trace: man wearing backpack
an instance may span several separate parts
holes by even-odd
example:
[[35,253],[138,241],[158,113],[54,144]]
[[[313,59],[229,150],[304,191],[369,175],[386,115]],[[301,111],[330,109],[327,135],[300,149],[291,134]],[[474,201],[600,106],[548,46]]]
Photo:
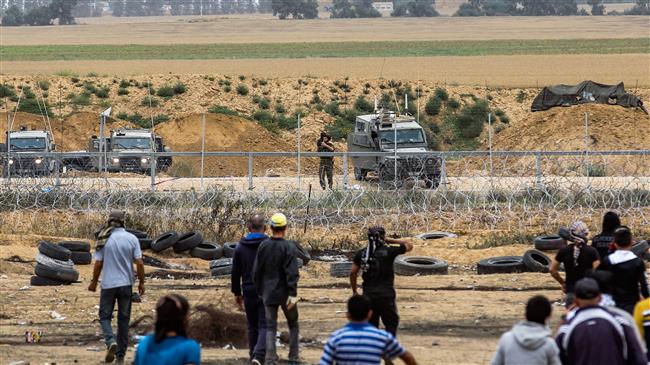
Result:
[[357,295],[357,277],[360,270],[362,272],[363,284],[363,294],[371,300],[372,317],[368,320],[370,324],[379,327],[379,319],[383,322],[387,332],[395,336],[399,323],[399,318],[396,303],[396,292],[394,286],[394,273],[393,264],[397,256],[409,252],[413,249],[413,245],[405,240],[390,239],[385,237],[385,231],[383,227],[373,227],[368,230],[368,238],[369,242],[367,247],[357,252],[354,258],[350,278],[350,282],[353,294]]

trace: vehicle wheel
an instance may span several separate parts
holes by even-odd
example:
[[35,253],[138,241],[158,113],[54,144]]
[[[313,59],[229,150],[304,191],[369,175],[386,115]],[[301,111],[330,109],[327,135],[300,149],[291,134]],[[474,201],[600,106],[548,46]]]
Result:
[[352,268],[353,262],[335,262],[330,264],[330,276],[339,278],[342,277],[349,277]]
[[35,274],[38,276],[51,279],[68,282],[73,282],[78,280],[79,276],[79,272],[73,268],[65,269],[55,268],[38,263],[37,262],[35,269]]
[[477,272],[479,275],[486,274],[509,273],[517,273],[525,271],[525,267],[521,256],[503,256],[499,257],[494,257],[482,260],[477,264]]
[[74,268],[74,262],[71,260],[67,260],[65,261],[51,258],[39,252],[36,257],[36,262],[39,264],[50,267],[56,270],[68,270]]
[[650,247],[647,241],[643,240],[641,241],[640,241],[636,244],[632,246],[631,251],[639,257],[644,258]]
[[71,284],[69,282],[51,279],[38,276],[32,276],[30,279],[30,285],[33,286],[54,286],[67,285]]
[[203,237],[201,233],[197,231],[193,231],[184,234],[180,236],[177,242],[173,245],[174,252],[179,253],[190,250],[197,246],[203,242]]
[[562,237],[555,235],[548,236],[540,236],[534,239],[534,245],[535,249],[542,251],[547,251],[558,250],[566,246],[566,241]]
[[425,182],[425,186],[429,189],[436,189],[439,187],[440,183],[440,177],[439,175],[435,175],[433,176],[426,176],[424,180]]
[[178,241],[179,237],[178,233],[174,231],[170,231],[165,233],[158,237],[152,242],[151,247],[154,252],[160,252],[166,249],[171,247]]
[[92,260],[92,255],[90,252],[86,252],[72,251],[71,254],[71,259],[74,264],[81,265],[86,265],[91,264]]
[[399,178],[396,179],[395,176],[394,171],[390,168],[384,165],[381,165],[379,171],[379,180],[380,186],[384,189],[399,189],[403,184],[403,180]]
[[58,245],[67,249],[71,251],[72,252],[90,252],[91,247],[90,243],[81,241],[63,241],[58,243]]
[[146,250],[151,249],[151,247],[153,240],[149,238],[142,238],[138,240],[140,241],[139,242],[141,250]]
[[132,229],[124,229],[128,232],[134,235],[135,237],[139,239],[148,238],[148,234],[144,232],[138,230]]
[[71,251],[64,247],[56,245],[52,243],[45,241],[40,241],[38,247],[38,251],[44,255],[54,259],[65,261],[70,260],[71,255]]
[[546,255],[540,251],[536,250],[527,250],[524,254],[522,259],[525,266],[528,271],[535,272],[548,273],[550,269],[551,259]]
[[223,254],[223,250],[222,247],[214,243],[204,242],[193,248],[190,252],[190,257],[200,258],[206,260],[215,260],[221,258]]
[[228,258],[232,258],[234,254],[234,252],[238,243],[239,242],[228,242],[223,245],[223,257]]
[[422,240],[432,240],[446,238],[456,238],[457,236],[456,234],[448,232],[442,231],[431,231],[433,232],[429,232],[421,234],[415,236],[415,238]]
[[422,275],[443,274],[448,274],[448,264],[446,261],[432,257],[416,256],[398,256],[394,262],[394,269],[396,274],[404,276]]

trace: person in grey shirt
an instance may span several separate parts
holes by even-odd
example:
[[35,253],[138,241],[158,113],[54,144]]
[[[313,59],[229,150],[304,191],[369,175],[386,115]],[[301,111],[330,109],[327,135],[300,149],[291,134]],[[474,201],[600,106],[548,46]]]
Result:
[[[117,359],[117,364],[123,364],[128,344],[128,328],[130,320],[132,299],[132,288],[134,281],[133,263],[136,263],[139,282],[138,290],[141,296],[145,293],[144,280],[144,265],[138,239],[124,229],[125,214],[121,212],[111,212],[108,219],[107,225],[110,230],[110,235],[103,246],[97,247],[94,255],[95,263],[92,280],[88,288],[92,293],[96,291],[100,273],[102,275],[99,310],[99,318],[102,331],[106,342],[107,350],[105,357],[105,362],[110,363]],[[117,342],[114,337],[111,324],[115,301],[118,306],[118,321]]]

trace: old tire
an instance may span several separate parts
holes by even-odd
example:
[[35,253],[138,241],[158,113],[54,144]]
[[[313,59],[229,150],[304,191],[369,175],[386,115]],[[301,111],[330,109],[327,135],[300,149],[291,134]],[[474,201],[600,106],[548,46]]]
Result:
[[135,237],[139,239],[148,238],[148,234],[144,232],[138,230],[132,229],[125,229],[127,232],[133,234]]
[[421,240],[432,240],[446,238],[456,238],[457,236],[456,234],[448,232],[442,231],[433,231],[431,232],[423,233],[416,236],[414,237]]
[[71,260],[64,261],[51,258],[39,252],[36,257],[36,262],[39,264],[50,267],[55,270],[69,270],[74,268],[74,262]]
[[631,250],[634,254],[643,259],[650,248],[650,246],[647,241],[643,240],[632,246]]
[[223,257],[228,258],[232,258],[234,254],[234,252],[238,243],[239,242],[228,242],[223,245]]
[[232,271],[232,258],[223,258],[211,261],[209,265],[211,273],[213,277],[217,277],[230,275]]
[[143,239],[139,239],[139,243],[141,250],[146,250],[151,249],[152,244],[153,240],[149,238],[141,238]]
[[219,267],[231,266],[232,264],[232,259],[230,258],[220,258],[222,259],[218,259],[210,261],[209,266],[210,269],[213,269]]
[[67,249],[71,251],[72,252],[90,252],[91,247],[90,243],[82,241],[63,241],[58,243],[58,245]]
[[519,273],[525,271],[525,267],[521,256],[502,256],[500,257],[494,257],[482,260],[478,262],[477,267],[477,273],[480,275],[487,274],[510,273]]
[[418,256],[398,256],[394,262],[394,270],[397,275],[408,276],[421,275],[448,274],[448,264],[446,261],[432,257]]
[[335,262],[330,264],[330,276],[339,278],[342,277],[349,277],[352,269],[353,262]]
[[166,249],[171,247],[178,241],[179,237],[178,233],[174,231],[170,231],[163,234],[158,237],[151,243],[151,247],[154,252],[160,252]]
[[194,231],[183,234],[178,240],[173,247],[174,252],[179,253],[187,251],[192,249],[198,245],[203,242],[203,237],[201,233],[197,231]]
[[566,246],[566,241],[562,237],[555,235],[548,236],[540,236],[534,239],[534,246],[536,250],[543,251],[551,251],[558,250]]
[[221,258],[223,254],[223,251],[222,247],[214,243],[204,242],[193,248],[190,252],[190,257],[200,258],[206,260],[215,260]]
[[74,264],[79,265],[86,265],[91,264],[92,260],[92,254],[89,252],[84,252],[72,251],[71,254],[71,259]]
[[65,269],[55,268],[38,263],[36,264],[35,271],[36,276],[67,282],[73,282],[78,280],[79,276],[78,271],[72,268],[70,269]]
[[30,285],[33,286],[52,286],[69,285],[70,283],[68,282],[57,280],[42,277],[38,276],[32,276],[30,279]]
[[71,251],[64,247],[56,245],[52,243],[45,241],[40,241],[38,247],[38,251],[44,255],[51,258],[63,261],[69,261],[71,256]]
[[524,253],[522,260],[527,270],[531,272],[535,272],[548,273],[550,269],[551,262],[552,262],[550,258],[542,252],[537,250],[529,250]]
[[232,272],[232,266],[222,266],[224,267],[219,267],[212,269],[211,270],[211,275],[214,277],[221,277],[230,276]]

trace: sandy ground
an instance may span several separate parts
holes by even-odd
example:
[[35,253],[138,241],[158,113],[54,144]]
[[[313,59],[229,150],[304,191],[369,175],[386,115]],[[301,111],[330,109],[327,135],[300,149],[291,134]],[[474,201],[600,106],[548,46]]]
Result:
[[[498,255],[522,254],[529,246],[517,245],[471,251],[463,243],[468,237],[457,238],[423,242],[418,240],[413,255],[433,255],[450,261],[450,276],[398,277],[396,282],[401,320],[399,338],[415,355],[421,364],[486,364],[491,357],[500,334],[521,318],[525,301],[534,294],[544,294],[554,301],[562,299],[559,290],[548,274],[514,274],[479,276],[473,274],[473,264],[482,258]],[[81,273],[81,283],[63,287],[27,287],[34,262],[18,263],[5,260],[14,254],[29,261],[35,256],[37,236],[0,235],[0,292],[0,360],[4,363],[19,360],[41,363],[45,361],[66,364],[78,363],[91,364],[99,363],[103,349],[97,317],[98,294],[85,291],[91,273],[91,266],[77,266]],[[331,278],[328,274],[328,262],[314,262],[301,271],[300,290],[301,336],[313,343],[302,342],[301,355],[308,364],[318,363],[323,342],[331,331],[344,324],[345,299],[349,296],[346,279]],[[134,304],[132,319],[151,313],[157,298],[172,291],[187,296],[192,305],[211,304],[232,308],[227,279],[148,279],[143,304]],[[245,349],[230,350],[203,346],[202,355],[206,364],[244,364]],[[163,253],[159,257],[171,262],[191,265],[199,275],[207,273],[207,262],[195,259],[186,259],[176,254]],[[40,330],[44,332],[42,344],[24,344],[24,332],[28,330]],[[557,326],[563,308],[557,305],[552,326]],[[54,310],[66,319],[56,321],[50,314]],[[135,353],[131,346],[126,359],[131,359]],[[148,275],[158,269],[146,266]],[[286,358],[286,347],[280,349],[281,356]]]

